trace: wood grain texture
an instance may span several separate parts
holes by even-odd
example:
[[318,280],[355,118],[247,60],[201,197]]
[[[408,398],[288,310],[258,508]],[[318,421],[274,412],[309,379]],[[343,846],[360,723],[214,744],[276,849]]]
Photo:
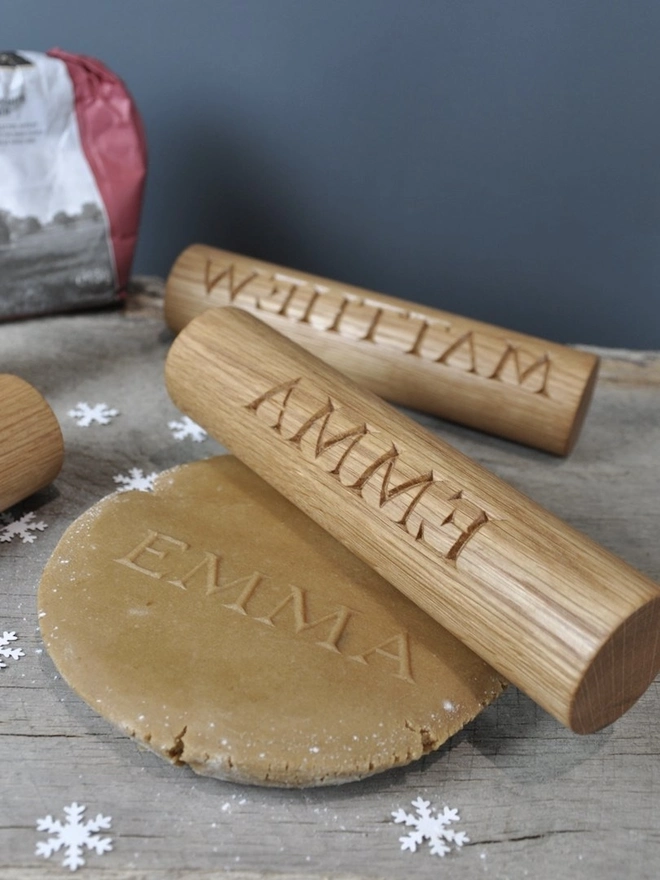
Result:
[[188,324],[173,343],[166,365],[166,382],[174,402],[275,488],[558,719],[577,732],[593,732],[617,719],[641,695],[660,668],[660,589],[650,581],[479,466],[254,317],[234,307],[208,310]]
[[599,363],[593,352],[585,352],[509,330],[207,246],[194,244],[178,256],[166,284],[165,317],[170,327],[178,332],[195,316],[210,307],[233,305],[251,312],[328,363],[385,399],[560,455],[566,455],[575,444],[590,402]]
[[[314,792],[265,791],[196,777],[188,769],[172,767],[118,733],[69,691],[43,650],[36,618],[36,590],[41,570],[64,529],[89,506],[116,488],[112,478],[134,466],[153,472],[222,451],[215,442],[174,441],[166,422],[181,417],[166,394],[161,372],[170,341],[152,298],[150,311],[77,315],[0,326],[2,368],[22,376],[46,395],[62,425],[68,454],[56,483],[11,511],[33,510],[49,525],[33,545],[0,542],[0,630],[15,630],[26,656],[0,671],[0,876],[5,880],[44,880],[69,876],[55,856],[47,862],[35,856],[37,817],[58,813],[74,800],[113,818],[114,851],[101,857],[91,854],[80,876],[104,880],[187,880],[225,877],[229,880],[341,880],[473,878],[604,880],[655,880],[660,874],[660,724],[660,683],[657,679],[632,710],[606,730],[583,738],[572,734],[513,687],[435,755],[354,785]],[[573,455],[562,460],[417,413],[414,419],[652,578],[660,580],[660,353],[605,352],[590,414]],[[441,861],[423,849],[413,855],[399,851],[400,826],[391,823],[390,814],[421,794],[440,810],[444,804],[458,808],[470,843]],[[84,399],[116,406],[122,413],[106,428],[80,429],[65,413]]]
[[58,474],[62,464],[64,452],[62,436],[58,422],[47,402],[36,389],[19,377],[8,374],[0,374],[0,512],[48,485]]

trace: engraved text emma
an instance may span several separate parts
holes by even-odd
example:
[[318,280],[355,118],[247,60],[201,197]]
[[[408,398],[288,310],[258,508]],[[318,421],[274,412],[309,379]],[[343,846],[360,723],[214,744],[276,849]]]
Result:
[[236,576],[223,573],[228,564],[219,553],[195,549],[189,543],[174,536],[148,528],[145,537],[114,562],[153,580],[160,581],[180,590],[200,592],[211,601],[217,600],[222,608],[270,628],[276,628],[307,639],[315,646],[340,655],[345,659],[380,670],[413,685],[410,634],[404,630],[374,637],[366,614],[342,604],[323,608],[323,599],[309,589],[292,584],[278,583],[265,573],[254,571]]
[[327,398],[321,403],[318,393],[299,377],[272,387],[245,406],[290,445],[298,449],[305,460],[313,462],[347,490],[362,499],[366,506],[379,513],[421,545],[448,562],[455,563],[468,544],[492,519],[480,503],[468,497],[462,488],[450,479],[439,477],[432,468],[421,471],[410,466],[394,442],[385,440],[382,433],[355,419],[345,408]]

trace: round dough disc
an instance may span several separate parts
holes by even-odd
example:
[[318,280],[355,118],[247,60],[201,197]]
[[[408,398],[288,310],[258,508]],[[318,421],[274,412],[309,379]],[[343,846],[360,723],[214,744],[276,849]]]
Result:
[[96,711],[163,757],[199,773],[233,781],[276,786],[314,786],[354,780],[411,761],[438,747],[502,691],[504,683],[495,671],[231,455],[218,457],[168,470],[157,479],[154,492],[116,493],[98,503],[68,528],[45,569],[39,591],[40,624],[46,647],[66,682]]

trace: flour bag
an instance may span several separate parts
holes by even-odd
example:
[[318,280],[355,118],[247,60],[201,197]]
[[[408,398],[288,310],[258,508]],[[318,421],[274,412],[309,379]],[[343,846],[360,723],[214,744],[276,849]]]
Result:
[[45,54],[30,51],[0,52],[0,320],[106,305],[120,299],[126,286],[136,243],[146,168],[146,144],[142,124],[134,102],[121,80],[96,59],[54,49]]

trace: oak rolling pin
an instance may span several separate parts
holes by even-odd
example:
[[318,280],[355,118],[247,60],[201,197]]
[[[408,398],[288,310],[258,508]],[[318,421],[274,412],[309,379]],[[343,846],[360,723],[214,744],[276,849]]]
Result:
[[53,482],[61,467],[64,453],[62,434],[57,420],[51,409],[39,392],[24,380],[9,374],[0,374],[0,512]]
[[173,342],[166,365],[166,384],[176,405],[223,443],[246,464],[569,728],[586,734],[613,722],[639,698],[660,668],[660,589],[637,571],[355,383],[241,309],[212,309],[194,319]]
[[596,382],[598,359],[592,354],[398,299],[202,245],[192,245],[179,256],[166,281],[165,320],[178,333],[193,317],[210,307],[233,305],[251,312],[363,386],[393,402],[560,455],[568,454],[577,440]]

